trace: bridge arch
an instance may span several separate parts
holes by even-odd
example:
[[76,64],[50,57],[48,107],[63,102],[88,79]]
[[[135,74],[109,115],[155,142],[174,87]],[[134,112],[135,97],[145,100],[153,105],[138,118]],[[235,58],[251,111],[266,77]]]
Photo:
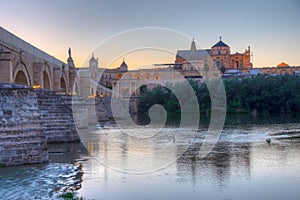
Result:
[[19,62],[14,68],[13,73],[13,79],[15,83],[24,84],[22,85],[27,85],[31,86],[31,82],[30,78],[29,73],[26,66],[23,62]]
[[60,80],[60,88],[64,91],[62,92],[66,92],[67,91],[65,78],[62,76]]
[[65,92],[71,92],[73,91],[69,91],[69,89],[70,85],[69,87],[67,76],[65,72],[62,72],[62,73],[59,83],[59,88],[64,90],[62,91]]
[[50,68],[48,64],[46,63],[45,62],[44,67],[42,80],[43,84],[43,88],[47,89],[51,89],[52,91],[52,78]]
[[44,70],[43,73],[43,88],[49,89],[53,89],[51,87],[51,85],[48,73]]
[[22,71],[24,70],[19,70],[17,74],[16,75],[14,82],[20,84],[25,85],[29,85],[28,80],[24,72]]

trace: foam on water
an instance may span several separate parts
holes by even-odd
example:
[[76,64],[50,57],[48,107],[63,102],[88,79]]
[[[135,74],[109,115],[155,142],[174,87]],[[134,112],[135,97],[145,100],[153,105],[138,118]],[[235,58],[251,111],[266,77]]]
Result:
[[32,166],[22,166],[6,168],[0,169],[0,195],[1,199],[5,200],[12,199],[27,199],[54,199],[61,193],[70,190],[76,190],[80,188],[81,180],[81,173],[79,164],[76,166],[72,164],[54,163],[50,163],[48,164]]

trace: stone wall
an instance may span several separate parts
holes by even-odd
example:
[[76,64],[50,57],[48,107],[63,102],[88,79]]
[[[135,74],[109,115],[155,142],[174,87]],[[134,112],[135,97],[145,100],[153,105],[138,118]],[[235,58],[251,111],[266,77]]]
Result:
[[[12,83],[0,83],[0,164],[11,165],[16,165],[30,163],[40,163],[48,161],[48,150],[47,143],[68,142],[79,142],[80,139],[76,128],[87,128],[92,124],[102,121],[106,121],[112,118],[111,105],[110,98],[106,97],[102,98],[98,97],[89,99],[85,97],[79,96],[62,95],[50,90],[36,90],[28,86],[24,86]],[[73,114],[78,117],[73,118]]]
[[37,90],[37,98],[42,128],[45,135],[48,143],[67,142],[79,142],[80,140],[76,127],[75,122],[73,116],[72,110],[69,103],[73,96],[65,95],[60,95],[53,91],[45,90]]
[[68,142],[79,142],[80,140],[72,113],[72,96],[66,95],[61,95],[49,90],[35,90],[31,87],[10,83],[0,83],[0,165],[16,165],[30,163],[40,163],[48,161],[48,150],[47,143]]
[[30,163],[40,163],[48,161],[48,154],[46,138],[42,130],[39,112],[38,108],[36,92],[32,89],[24,86],[13,84],[0,83],[0,163],[6,165],[14,165]]

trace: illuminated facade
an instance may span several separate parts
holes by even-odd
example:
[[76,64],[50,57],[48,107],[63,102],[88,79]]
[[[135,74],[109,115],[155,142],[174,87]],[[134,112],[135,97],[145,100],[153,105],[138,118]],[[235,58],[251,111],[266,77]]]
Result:
[[189,61],[198,61],[203,65],[207,61],[209,56],[214,62],[217,68],[220,69],[224,66],[227,70],[230,69],[251,69],[253,66],[251,62],[251,57],[250,46],[246,49],[244,53],[237,53],[231,54],[229,46],[223,42],[221,36],[219,41],[209,49],[197,50],[195,42],[193,39],[190,50],[178,50],[177,53],[175,62],[178,68],[180,68],[185,71],[193,70],[193,64]]

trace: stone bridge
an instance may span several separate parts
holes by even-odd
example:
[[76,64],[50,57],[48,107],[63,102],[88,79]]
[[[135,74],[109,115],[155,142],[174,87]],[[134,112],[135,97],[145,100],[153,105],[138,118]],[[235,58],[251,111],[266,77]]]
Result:
[[0,82],[13,83],[17,83],[30,86],[37,88],[43,88],[68,93],[72,92],[72,86],[75,75],[76,74],[70,50],[69,53],[68,63],[63,62],[35,47],[11,33],[1,27],[0,28],[0,68],[1,72],[0,77]]

